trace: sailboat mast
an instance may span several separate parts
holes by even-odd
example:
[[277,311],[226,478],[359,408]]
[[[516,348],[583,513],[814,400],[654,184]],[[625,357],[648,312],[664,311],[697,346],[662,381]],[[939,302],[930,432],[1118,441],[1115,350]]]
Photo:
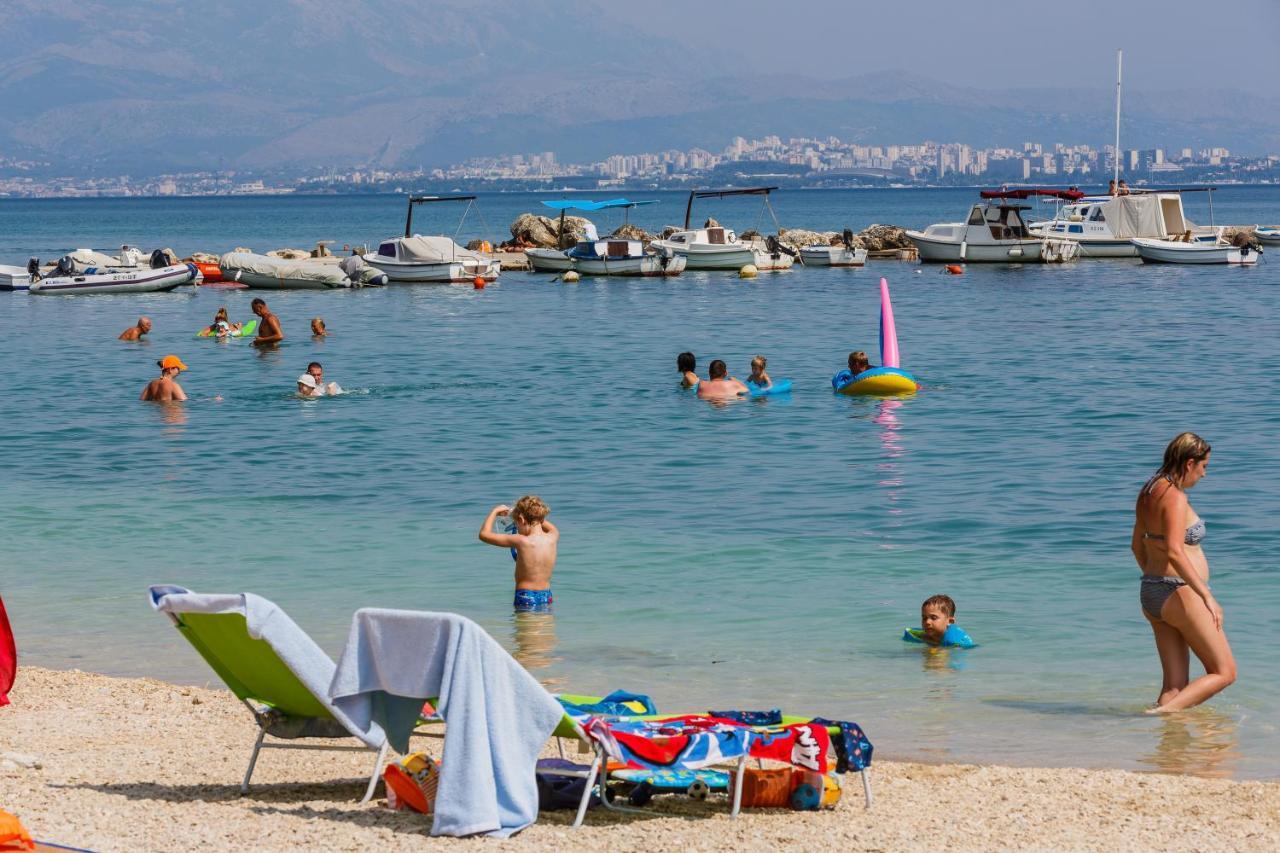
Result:
[[1115,115],[1115,137],[1113,161],[1113,181],[1118,181],[1119,177],[1121,151],[1120,150],[1120,127],[1121,105],[1122,65],[1122,49],[1117,49],[1117,56],[1116,110]]

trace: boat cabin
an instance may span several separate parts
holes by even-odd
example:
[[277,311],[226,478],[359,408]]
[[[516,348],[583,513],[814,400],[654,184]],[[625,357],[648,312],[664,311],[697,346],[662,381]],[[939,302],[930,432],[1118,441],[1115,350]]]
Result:
[[1028,239],[1032,237],[1021,217],[1020,211],[1030,209],[1027,205],[987,204],[975,204],[972,208],[966,224],[970,227],[987,227],[993,240]]
[[589,259],[617,259],[643,256],[643,245],[640,241],[618,240],[604,240],[579,242],[566,253],[572,258]]
[[738,238],[733,230],[722,227],[712,227],[708,228],[677,232],[668,237],[665,242],[680,245],[732,245],[738,243]]

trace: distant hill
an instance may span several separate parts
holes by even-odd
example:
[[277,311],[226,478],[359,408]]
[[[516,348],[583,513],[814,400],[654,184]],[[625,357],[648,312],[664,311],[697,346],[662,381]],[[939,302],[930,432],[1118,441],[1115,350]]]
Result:
[[[1036,141],[1102,144],[1111,138],[1112,92],[1044,88],[996,92],[959,88],[904,73],[881,73],[840,81],[738,76],[726,72],[737,60],[634,31],[619,14],[592,0],[273,0],[221,0],[217,5],[135,0],[123,8],[100,0],[7,0],[0,12],[8,48],[0,61],[0,154],[49,160],[60,169],[136,175],[207,168],[443,165],[480,155],[553,149],[564,160],[599,159],[609,154],[698,146],[717,150],[734,135],[827,136],[866,142],[958,141],[980,146]],[[1244,152],[1280,151],[1280,101],[1251,99],[1229,93],[1132,93],[1126,95],[1124,147],[1221,145]]]

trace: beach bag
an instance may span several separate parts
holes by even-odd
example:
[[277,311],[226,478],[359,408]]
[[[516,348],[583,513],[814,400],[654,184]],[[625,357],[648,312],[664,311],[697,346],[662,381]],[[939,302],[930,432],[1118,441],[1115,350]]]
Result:
[[792,779],[793,773],[791,768],[767,769],[747,767],[743,772],[741,806],[748,808],[787,808],[791,806]]
[[384,771],[384,779],[387,791],[388,807],[395,809],[408,808],[427,815],[433,812],[439,781],[439,763],[424,753],[413,753],[386,767]]
[[16,816],[0,809],[0,851],[32,850],[36,849],[33,840]]
[[[579,807],[586,784],[586,776],[566,776],[562,772],[584,773],[590,769],[588,765],[581,765],[564,759],[544,758],[537,761],[536,783],[538,792],[540,811],[549,811],[575,809]],[[594,808],[600,804],[598,794],[593,793],[589,799],[589,808]]]

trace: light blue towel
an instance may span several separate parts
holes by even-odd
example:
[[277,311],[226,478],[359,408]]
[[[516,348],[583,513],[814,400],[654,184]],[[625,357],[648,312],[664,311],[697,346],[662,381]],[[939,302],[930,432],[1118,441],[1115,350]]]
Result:
[[539,810],[535,771],[537,756],[564,715],[560,704],[480,626],[457,614],[365,608],[354,614],[348,639],[328,692],[335,704],[360,725],[372,728],[381,723],[393,748],[403,754],[408,751],[409,738],[423,701],[433,698],[446,726],[432,835],[464,836],[481,833],[504,838],[534,823]]
[[[380,748],[386,739],[383,730],[377,725],[359,726],[329,699],[329,688],[335,669],[334,662],[287,614],[271,601],[252,594],[200,594],[179,586],[167,585],[154,585],[149,588],[149,599],[154,610],[179,615],[186,613],[220,614],[235,613],[245,617],[248,632],[251,637],[265,641],[285,665],[346,730],[372,748]],[[326,735],[339,734],[340,729]],[[277,736],[292,736],[281,732]]]

